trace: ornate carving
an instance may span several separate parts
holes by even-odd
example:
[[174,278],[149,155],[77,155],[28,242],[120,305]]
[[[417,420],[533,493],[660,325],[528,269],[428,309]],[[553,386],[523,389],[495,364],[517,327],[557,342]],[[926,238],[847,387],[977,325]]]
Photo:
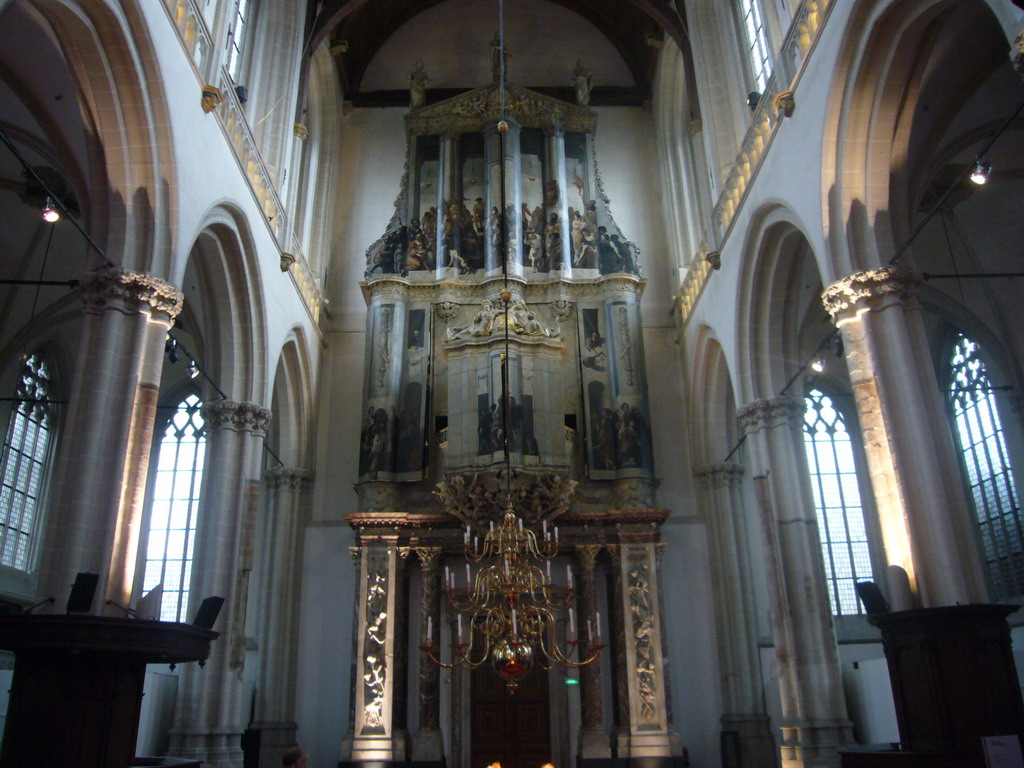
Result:
[[654,655],[653,636],[655,628],[654,621],[654,607],[650,587],[650,567],[646,553],[631,553],[627,588],[631,621],[631,629],[634,641],[636,675],[640,705],[639,718],[640,724],[649,724],[657,721],[657,667]]
[[438,317],[448,325],[455,319],[458,313],[460,305],[449,301],[443,301],[436,305],[435,310]]
[[399,487],[395,484],[387,482],[371,482],[359,483],[355,487],[360,503],[360,512],[377,515],[394,513],[401,507],[401,493]]
[[511,483],[506,483],[506,469],[502,467],[478,471],[445,471],[445,480],[438,484],[437,495],[447,513],[468,523],[499,518],[505,509],[506,487],[510,490],[511,500],[517,512],[526,522],[535,523],[542,519],[554,519],[568,511],[572,494],[577,483],[569,477],[569,469],[559,470],[549,469],[541,471],[513,469]]
[[708,264],[712,270],[719,270],[721,267],[721,256],[719,251],[710,251],[704,254],[704,259]]
[[635,376],[628,308],[621,305],[618,309],[618,317],[616,323],[618,338],[619,356],[622,362],[622,370],[625,375],[627,384],[632,387],[635,383]]
[[235,431],[246,431],[260,435],[264,433],[272,420],[272,414],[270,410],[251,402],[238,402],[219,400],[204,404],[201,410],[201,414],[208,430],[213,431],[224,429]]
[[794,95],[792,90],[784,90],[777,93],[772,101],[777,115],[784,118],[792,117],[795,110],[795,102]]
[[922,274],[900,266],[886,266],[874,270],[858,272],[848,276],[834,283],[822,292],[822,303],[831,316],[834,322],[858,309],[874,307],[893,299],[903,302],[913,302],[920,293],[922,281]]
[[297,262],[296,258],[292,253],[282,252],[280,255],[279,265],[281,272],[288,272],[291,267]]
[[603,548],[603,545],[589,544],[576,546],[577,557],[583,576],[584,580],[589,576],[592,580],[597,556]]
[[647,509],[653,507],[654,493],[657,483],[650,478],[634,477],[632,478],[621,478],[614,481],[613,486],[613,501],[618,509]]
[[576,65],[572,73],[572,77],[576,99],[578,104],[585,107],[589,106],[591,86],[592,73],[583,67],[581,60],[577,60]]
[[1024,78],[1024,28],[1017,35],[1014,40],[1014,49],[1017,51],[1012,60],[1015,71]]
[[202,87],[201,98],[201,107],[204,113],[209,113],[216,109],[219,104],[223,101],[223,94],[221,90],[215,86],[207,84]]
[[693,474],[703,488],[733,487],[738,485],[745,471],[745,467],[736,464],[726,463],[699,466]]
[[131,272],[117,267],[107,267],[88,274],[81,282],[81,297],[87,312],[98,312],[114,304],[122,304],[134,312],[145,308],[165,314],[172,319],[180,313],[183,301],[183,293],[168,282],[147,274]]
[[388,674],[386,655],[386,643],[388,627],[387,601],[388,597],[388,556],[386,551],[371,552],[367,567],[366,596],[366,620],[363,661],[363,709],[364,733],[382,729],[383,724],[385,688]]
[[[445,339],[448,343],[473,337],[487,337],[504,334],[506,319],[505,308],[500,300],[484,299],[469,325],[460,327],[448,324]],[[529,309],[522,299],[517,298],[512,300],[507,312],[507,321],[510,335],[530,337],[557,338],[561,332],[560,327],[549,328],[541,324],[533,311]]]
[[[457,133],[477,131],[487,124],[497,122],[501,114],[501,89],[496,83],[422,108],[406,116],[406,129],[411,135]],[[592,133],[596,125],[596,115],[585,107],[577,106],[510,84],[505,86],[505,119],[514,120],[524,127],[544,128],[558,124],[563,130]]]
[[294,136],[302,141],[306,141],[309,135],[308,129],[304,124],[298,123],[294,123],[293,128],[293,132]]
[[312,489],[314,476],[309,470],[298,468],[281,467],[266,471],[265,475],[269,488],[274,491],[281,490],[286,490],[298,493],[307,493]]
[[409,75],[410,97],[410,109],[417,109],[424,106],[426,99],[426,87],[431,80],[424,70],[424,65],[422,61],[417,61],[414,71]]
[[391,354],[390,350],[391,342],[392,320],[392,312],[390,308],[385,307],[382,312],[381,317],[381,338],[379,344],[379,351],[378,362],[376,370],[377,382],[377,387],[384,387],[391,361]]
[[793,428],[799,428],[803,421],[806,405],[802,399],[786,396],[778,396],[773,398],[757,400],[740,407],[737,411],[737,417],[747,433],[756,432],[765,429],[784,425]]

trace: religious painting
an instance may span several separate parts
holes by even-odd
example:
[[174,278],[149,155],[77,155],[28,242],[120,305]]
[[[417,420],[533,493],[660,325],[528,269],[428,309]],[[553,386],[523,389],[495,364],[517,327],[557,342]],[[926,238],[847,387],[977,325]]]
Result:
[[544,157],[544,135],[540,129],[526,128],[520,132],[520,157],[521,227],[523,243],[522,256],[524,265],[539,272],[549,272],[548,263],[544,255],[544,244],[546,224],[545,217],[543,185]]
[[[429,312],[424,308],[416,308],[408,310],[403,373],[403,385],[399,403],[396,430],[396,453],[394,470],[400,479],[417,479],[421,477],[424,464],[424,431],[427,415],[426,397],[429,353],[428,343],[429,331],[427,327]],[[411,473],[414,477],[402,477]]]

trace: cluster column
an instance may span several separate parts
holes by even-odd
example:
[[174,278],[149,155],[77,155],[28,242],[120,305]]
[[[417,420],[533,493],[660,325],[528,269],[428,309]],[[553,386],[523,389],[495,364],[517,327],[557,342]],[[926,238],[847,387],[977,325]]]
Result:
[[38,598],[53,597],[62,606],[79,571],[100,574],[96,603],[101,609],[107,599],[124,606],[131,602],[141,518],[148,471],[166,334],[182,307],[183,295],[177,288],[153,276],[111,267],[91,273],[81,283],[85,320],[57,465],[53,496],[39,578]]
[[266,473],[266,483],[270,493],[269,518],[266,530],[267,551],[265,557],[264,602],[261,614],[259,665],[253,728],[260,729],[260,768],[278,768],[283,751],[295,743],[295,689],[302,552],[301,532],[308,495],[313,483],[312,473],[305,469],[282,467]]
[[238,768],[243,764],[239,738],[249,717],[242,696],[242,672],[245,657],[244,634],[248,580],[252,565],[252,553],[263,437],[271,419],[271,411],[251,402],[214,401],[203,406],[202,413],[207,429],[206,459],[196,534],[195,557],[189,597],[189,614],[193,614],[202,599],[216,595],[226,599],[215,627],[222,635],[211,647],[211,654],[204,668],[186,664],[179,679],[178,699],[171,731],[171,755],[196,758],[218,768]]
[[722,730],[736,733],[742,766],[774,768],[776,761],[773,740],[764,706],[753,603],[753,583],[750,571],[750,551],[743,519],[741,483],[745,470],[741,465],[724,463],[701,466],[695,472],[701,491],[709,532],[715,617],[717,627],[719,668],[723,701]]
[[736,411],[752,445],[752,464],[764,470],[755,479],[769,579],[775,651],[778,666],[783,717],[781,750],[783,768],[797,768],[840,765],[838,747],[852,741],[852,725],[848,720],[826,586],[820,539],[803,444],[802,423],[805,406],[802,399],[783,396],[749,403]]
[[888,595],[893,608],[932,607],[984,601],[986,595],[983,572],[970,524],[970,516],[935,374],[916,297],[920,293],[921,275],[903,267],[891,266],[851,275],[827,287],[821,298],[842,336],[889,566]]

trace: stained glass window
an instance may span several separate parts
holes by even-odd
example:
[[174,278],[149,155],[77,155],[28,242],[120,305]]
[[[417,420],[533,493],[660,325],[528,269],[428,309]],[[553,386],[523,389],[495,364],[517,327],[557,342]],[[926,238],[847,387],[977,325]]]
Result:
[[807,394],[804,428],[806,453],[811,476],[829,595],[834,615],[853,615],[863,613],[855,591],[855,582],[872,579],[872,571],[864,515],[859,490],[852,443],[842,414],[834,405],[831,398],[815,388]]
[[162,585],[163,595],[159,619],[166,621],[182,621],[187,606],[194,547],[197,515],[205,451],[205,430],[200,411],[202,404],[197,395],[191,394],[180,403],[166,425],[160,444],[153,482],[143,578],[143,593]]
[[954,420],[954,430],[962,455],[962,465],[979,528],[982,548],[995,600],[1024,594],[1024,540],[1019,503],[991,383],[976,344],[960,333],[957,338],[950,361],[951,374],[948,392]]
[[46,360],[37,352],[25,360],[17,387],[0,463],[0,564],[26,571],[31,569],[31,554],[40,502],[48,469],[54,417],[54,405],[48,401],[50,394],[50,374]]

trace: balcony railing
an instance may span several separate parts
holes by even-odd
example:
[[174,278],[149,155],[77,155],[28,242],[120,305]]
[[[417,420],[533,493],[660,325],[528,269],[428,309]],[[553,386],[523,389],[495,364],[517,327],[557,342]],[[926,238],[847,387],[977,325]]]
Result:
[[288,270],[295,286],[312,318],[314,326],[318,327],[321,311],[325,302],[318,280],[309,268],[296,237],[290,228],[288,216],[250,130],[232,81],[224,68],[214,61],[212,39],[203,17],[194,0],[164,0],[164,5],[183,45],[190,58],[201,90],[208,85],[215,85],[219,93],[219,102],[213,110],[237,161],[261,210],[269,230],[276,242],[281,255],[290,256],[293,263]]
[[784,118],[775,101],[775,95],[786,90],[795,92],[804,68],[830,12],[836,0],[804,0],[796,11],[793,22],[776,58],[775,68],[751,121],[734,164],[724,182],[722,192],[712,212],[712,226],[714,230],[705,240],[713,245],[706,245],[692,259],[678,292],[680,333],[686,327],[704,287],[712,272],[711,266],[704,256],[709,251],[720,251],[731,232],[731,227],[780,125]]

